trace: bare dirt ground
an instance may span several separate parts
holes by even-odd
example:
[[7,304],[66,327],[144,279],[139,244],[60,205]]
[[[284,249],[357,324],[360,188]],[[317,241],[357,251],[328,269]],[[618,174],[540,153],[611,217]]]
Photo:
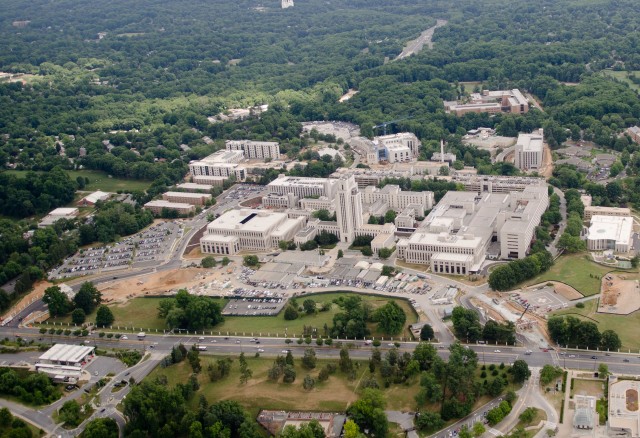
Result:
[[601,298],[599,303],[598,312],[602,313],[625,314],[629,314],[640,309],[640,285],[636,279],[629,278],[630,276],[622,274],[609,274],[601,280]]
[[549,147],[545,142],[543,152],[543,161],[542,166],[538,169],[538,173],[548,179],[552,177],[553,168],[553,164],[552,155]]
[[484,303],[479,300],[475,299],[470,299],[471,302],[476,308],[483,309],[487,318],[491,318],[497,322],[505,322],[505,318],[498,312],[488,306]]
[[220,279],[222,275],[226,275],[226,271],[201,269],[202,268],[184,268],[150,274],[121,281],[115,281],[101,285],[99,288],[105,302],[125,302],[129,299],[140,296],[149,295],[159,295],[174,290],[199,286],[211,281]]
[[250,208],[255,208],[261,205],[262,201],[262,197],[255,197],[242,202],[240,204],[241,207]]

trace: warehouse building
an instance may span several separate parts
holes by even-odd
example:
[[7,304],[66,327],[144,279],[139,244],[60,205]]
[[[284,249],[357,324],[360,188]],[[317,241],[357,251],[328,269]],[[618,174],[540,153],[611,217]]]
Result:
[[45,373],[59,381],[63,381],[69,378],[73,378],[78,379],[87,363],[95,357],[95,348],[90,346],[61,344],[56,344],[40,356],[38,361],[35,365],[36,371]]

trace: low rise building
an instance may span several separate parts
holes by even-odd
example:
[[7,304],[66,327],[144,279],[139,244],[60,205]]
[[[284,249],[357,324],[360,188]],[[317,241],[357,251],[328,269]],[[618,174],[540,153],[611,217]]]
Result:
[[584,213],[584,221],[591,221],[592,217],[597,215],[600,216],[625,217],[631,216],[631,210],[628,208],[612,207],[594,206],[588,205],[590,206],[585,206]]
[[478,193],[509,193],[513,191],[524,191],[527,187],[534,186],[542,186],[547,187],[546,181],[542,178],[534,177],[516,177],[506,176],[484,175],[475,175],[464,172],[455,172],[452,178],[452,182],[463,184],[465,191],[472,191]]
[[610,375],[608,389],[608,428],[609,436],[614,436],[621,435],[632,438],[636,438],[640,437],[640,410],[638,405],[640,398],[640,381],[634,380],[621,379],[615,375]]
[[528,101],[522,93],[517,89],[510,90],[501,90],[493,91],[485,90],[480,93],[471,93],[469,100],[465,102],[457,101],[444,101],[445,112],[453,113],[459,116],[469,113],[489,113],[493,114],[502,112],[506,113],[523,114],[529,112],[529,105]]
[[387,159],[390,163],[394,162],[388,158],[389,151],[398,151],[397,153],[402,152],[402,159],[398,159],[394,161],[404,161],[405,152],[408,151],[410,159],[417,158],[419,155],[421,143],[415,135],[415,134],[407,132],[374,137],[374,143],[381,149],[385,149],[387,152]]
[[[210,184],[188,183],[177,184],[176,188],[180,190],[185,192],[198,193],[210,193],[214,186]],[[222,185],[222,182],[219,184]]]
[[293,239],[297,232],[305,226],[305,217],[289,218],[286,213],[270,212],[262,210],[243,209],[227,211],[208,225],[205,234],[200,241],[202,253],[223,254],[234,254],[241,250],[258,251],[266,251],[278,247],[279,241],[289,241]]
[[185,192],[180,192],[170,191],[162,194],[163,200],[178,203],[190,204],[193,205],[200,206],[204,205],[212,199],[212,195],[210,194],[197,193]]
[[179,215],[185,216],[195,212],[195,206],[190,204],[184,203],[180,203],[163,200],[153,200],[144,204],[144,208],[151,211],[153,214],[158,216],[162,214],[163,210],[173,210]]
[[629,251],[632,245],[633,223],[632,217],[614,216],[603,216],[595,215],[590,218],[590,225],[587,237],[587,249],[594,251],[612,250],[621,253],[625,253]]
[[39,357],[38,361],[35,365],[36,371],[42,372],[59,381],[64,381],[72,378],[79,379],[85,366],[95,355],[95,348],[90,346],[62,344],[56,344]]
[[223,187],[225,181],[228,177],[221,176],[199,175],[192,175],[193,182],[199,185],[209,185],[217,187]]
[[443,163],[446,162],[452,165],[456,160],[457,158],[455,154],[451,153],[447,153],[435,152],[436,153],[432,154],[431,161]]
[[80,206],[93,206],[99,201],[105,201],[109,199],[110,193],[100,191],[96,191],[82,198],[77,204]]
[[626,132],[634,142],[639,143],[640,143],[640,127],[638,126],[632,126],[634,127],[629,127],[626,131]]
[[80,211],[76,208],[57,208],[53,210],[38,223],[38,228],[44,228],[52,225],[59,220],[63,219],[70,220],[76,218]]

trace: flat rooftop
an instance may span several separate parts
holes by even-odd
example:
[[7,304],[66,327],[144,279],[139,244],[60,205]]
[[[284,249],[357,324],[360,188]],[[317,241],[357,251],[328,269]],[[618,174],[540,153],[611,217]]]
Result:
[[629,242],[633,227],[633,221],[631,217],[625,216],[608,216],[596,215],[591,218],[588,236],[589,240],[610,240],[627,244]]
[[230,210],[209,224],[208,228],[219,230],[240,230],[261,233],[275,226],[279,223],[287,219],[286,213],[272,212],[268,212],[263,210],[247,209]]
[[270,186],[312,186],[323,187],[328,180],[330,184],[334,184],[334,182],[325,178],[299,177],[295,177],[288,176],[277,178],[267,185]]
[[520,148],[526,152],[541,152],[543,149],[543,136],[540,134],[520,134],[517,141],[516,148]]
[[171,208],[178,209],[188,208],[192,208],[193,205],[185,203],[180,203],[163,200],[152,200],[143,205],[146,207]]
[[200,199],[204,197],[206,197],[211,198],[212,194],[194,193],[186,192],[182,192],[168,191],[170,192],[165,192],[164,195],[172,197],[180,197],[196,199]]
[[86,346],[63,344],[56,344],[39,357],[39,361],[64,362],[79,362],[94,351],[94,347]]

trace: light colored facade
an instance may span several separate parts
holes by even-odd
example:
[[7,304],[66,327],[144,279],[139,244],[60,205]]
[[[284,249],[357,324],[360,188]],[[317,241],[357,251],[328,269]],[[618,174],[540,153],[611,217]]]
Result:
[[[410,158],[417,158],[419,155],[419,150],[421,143],[413,133],[405,132],[403,133],[393,134],[382,136],[374,137],[374,144],[377,144],[381,148],[386,149],[388,154],[390,150],[405,151],[408,149]],[[388,160],[391,164],[394,161]],[[406,161],[404,160],[395,160],[398,161]],[[404,151],[403,156],[404,158]]]
[[[237,252],[242,250],[257,251],[265,251],[278,247],[278,242],[292,240],[298,231],[302,229],[305,223],[305,218],[301,217],[293,219],[288,217],[287,213],[270,212],[262,210],[244,209],[228,211],[208,225],[206,232],[200,242],[202,253],[217,253],[213,251],[226,251],[218,253],[225,254],[229,251]],[[238,239],[221,239],[224,237],[234,237]]]
[[640,410],[638,410],[638,401],[640,393],[640,382],[636,380],[619,379],[618,376],[610,375],[608,389],[608,428],[609,436],[617,436],[620,434],[625,437],[634,438],[640,437]]
[[163,200],[153,200],[144,204],[144,208],[151,211],[155,215],[160,215],[164,209],[172,210],[176,211],[180,215],[188,215],[195,212],[195,206],[190,204],[184,203],[180,203]]
[[513,191],[524,191],[527,187],[534,186],[542,186],[547,187],[545,180],[543,178],[529,177],[517,177],[467,174],[462,172],[457,172],[453,175],[452,182],[459,183],[464,186],[465,191],[472,191],[478,193],[509,193]]
[[322,196],[316,199],[314,198],[306,198],[300,200],[300,207],[305,210],[312,211],[324,210],[333,211],[335,210],[334,200],[331,200],[324,196]]
[[195,184],[202,185],[208,185],[220,187],[224,186],[224,181],[228,178],[220,176],[197,175],[193,175],[192,178]]
[[57,221],[63,219],[70,220],[76,218],[80,211],[76,208],[57,208],[53,210],[38,223],[38,228],[44,228],[52,225]]
[[511,90],[506,90],[490,91],[486,90],[481,93],[471,93],[469,102],[465,103],[461,103],[456,101],[444,101],[445,112],[454,113],[459,116],[469,113],[491,113],[493,114],[501,112],[519,114],[523,114],[529,112],[529,105],[528,101],[522,93],[516,88]]
[[398,242],[398,257],[410,263],[429,264],[433,272],[460,275],[478,272],[486,257],[487,249],[494,238],[500,243],[501,251],[500,257],[504,259],[525,257],[534,234],[535,229],[548,205],[548,193],[545,185],[526,187],[522,192],[500,193],[448,192],[411,236]]
[[453,164],[456,160],[457,158],[455,154],[451,153],[446,153],[436,152],[431,156],[431,161],[438,162],[446,162],[450,164]]
[[262,198],[262,205],[267,208],[276,209],[296,208],[300,199],[296,195],[289,193],[284,195],[276,193],[269,193]]
[[294,0],[281,0],[281,7],[282,9],[286,9],[294,6]]
[[613,250],[620,253],[625,253],[629,251],[632,245],[633,223],[632,217],[614,216],[603,216],[595,215],[590,218],[590,225],[587,237],[587,249],[594,251]]
[[227,140],[225,143],[226,150],[231,151],[243,151],[245,159],[271,159],[278,160],[281,156],[279,145],[279,143],[275,142],[255,141],[249,140]]
[[634,142],[639,143],[640,143],[640,127],[638,126],[632,126],[634,127],[629,127],[626,131],[626,132]]
[[185,192],[198,193],[210,193],[214,186],[210,184],[187,183],[177,184],[176,188]]
[[336,198],[336,202],[337,224],[340,231],[340,240],[348,243],[352,242],[355,236],[355,231],[361,227],[363,221],[362,196],[353,177],[348,177],[337,180],[338,188]]
[[281,175],[266,186],[270,193],[276,193],[281,195],[285,195],[291,193],[301,199],[303,198],[326,197],[332,200],[335,196],[336,190],[338,185],[337,180],[326,178],[318,178],[296,177]]
[[541,128],[538,133],[524,134],[519,135],[515,148],[515,166],[519,169],[524,170],[537,169],[541,167],[543,162],[543,133]]
[[213,198],[211,194],[196,193],[184,192],[175,192],[171,191],[163,194],[162,196],[163,200],[171,202],[189,204],[199,206],[205,205],[209,201]]
[[220,177],[227,178],[234,176],[239,181],[245,181],[247,173],[246,170],[240,163],[245,159],[242,151],[225,151],[216,152],[201,160],[189,162],[189,168],[195,182],[203,182],[207,179],[197,179],[197,177]]
[[401,144],[390,144],[384,146],[385,154],[387,162],[391,164],[398,162],[410,162],[413,158],[412,153],[410,148]]
[[96,191],[78,201],[78,206],[91,206],[95,205],[99,201],[105,201],[109,199],[110,193],[100,191]]
[[60,382],[65,381],[72,381],[68,379],[80,379],[84,366],[94,357],[96,348],[89,346],[62,344],[56,344],[41,355],[35,365],[36,372],[44,373]]
[[591,221],[592,217],[597,215],[600,216],[623,217],[631,216],[631,210],[628,208],[611,207],[593,206],[586,206],[584,212],[584,221]]
[[381,189],[373,186],[369,186],[362,190],[362,201],[366,204],[373,204],[378,201],[382,201],[388,206],[387,210],[392,209],[396,211],[401,211],[410,206],[420,211],[416,211],[416,215],[422,216],[425,210],[429,210],[433,208],[434,198],[433,192],[427,191],[422,192],[402,191],[398,185],[387,185]]

